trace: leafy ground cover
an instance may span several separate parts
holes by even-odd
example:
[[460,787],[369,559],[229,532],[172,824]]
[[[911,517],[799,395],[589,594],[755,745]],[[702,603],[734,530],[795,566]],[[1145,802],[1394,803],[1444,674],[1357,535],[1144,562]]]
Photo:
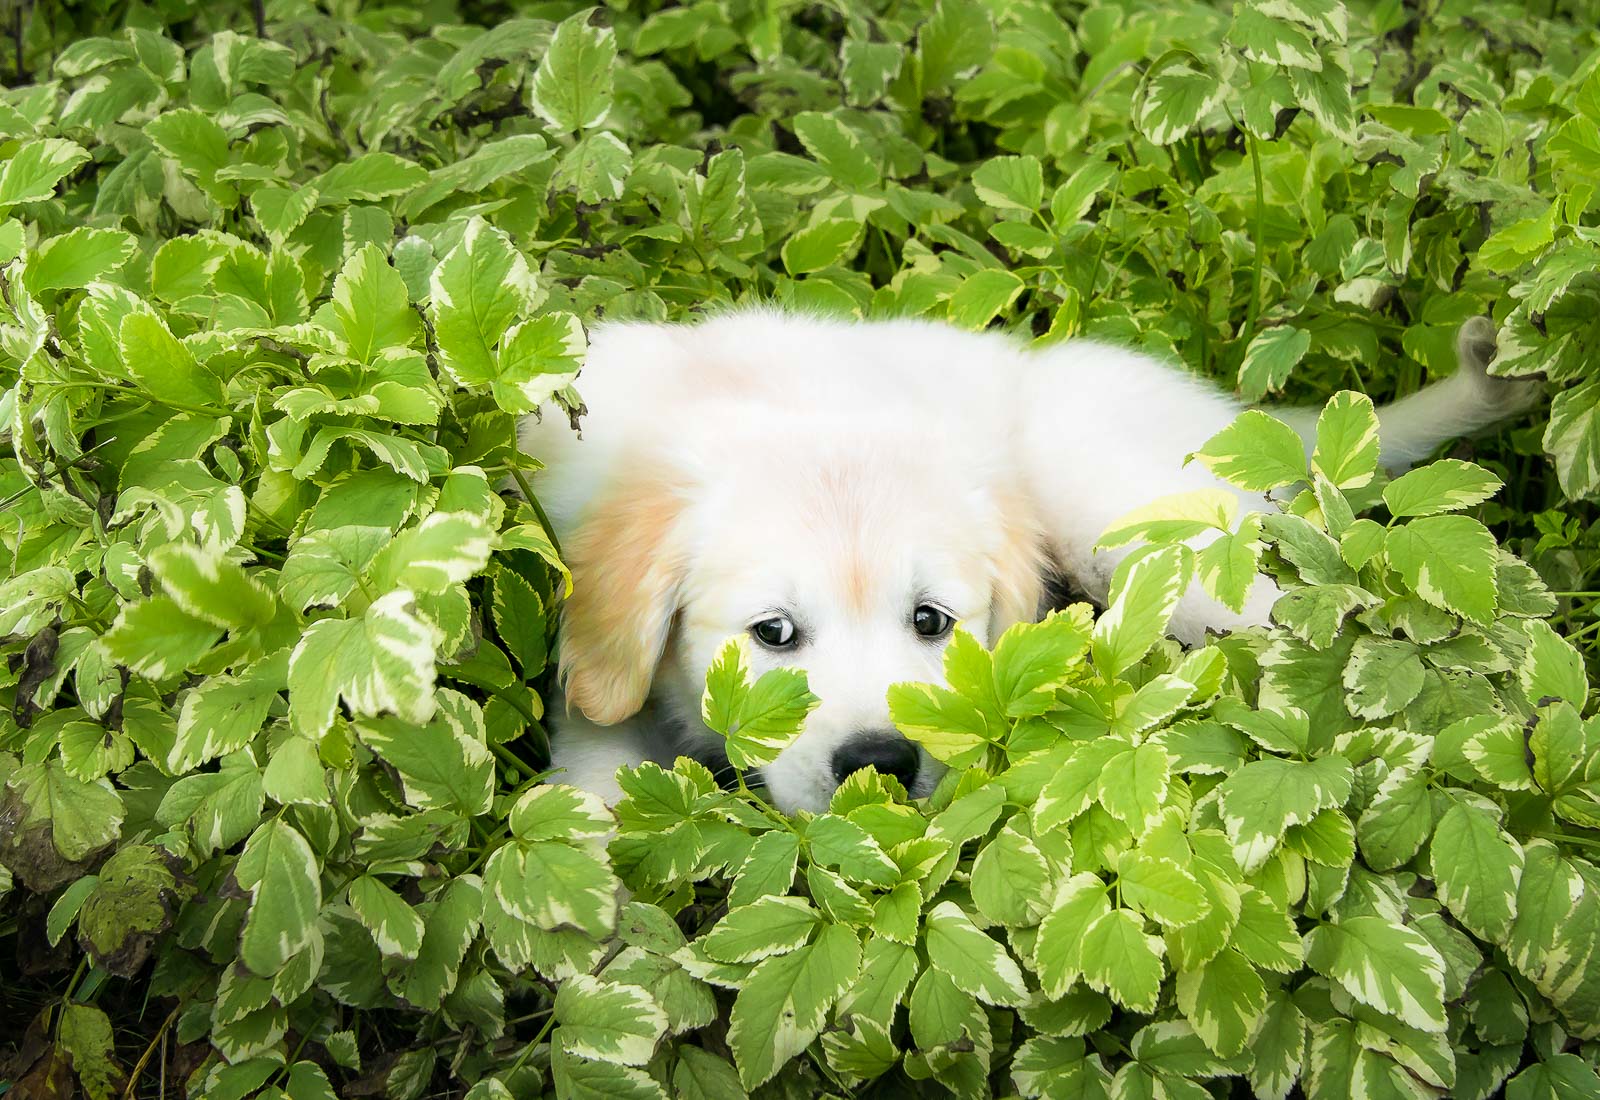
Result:
[[[481,4],[232,6],[161,1],[18,10],[0,100],[0,648],[0,975],[4,1086],[11,1095],[472,1096],[1000,1095],[1589,1097],[1600,1088],[1600,737],[1588,693],[1600,632],[1593,498],[1599,489],[1600,10],[1586,2],[908,3]],[[925,805],[873,776],[847,782],[827,815],[786,819],[689,763],[634,772],[616,812],[542,778],[542,687],[566,575],[533,500],[510,492],[536,461],[514,450],[516,417],[580,412],[584,328],[601,316],[672,317],[752,295],[852,314],[917,313],[1054,340],[1090,333],[1164,352],[1246,394],[1330,402],[1312,461],[1268,421],[1248,415],[1200,457],[1249,489],[1306,485],[1282,516],[1241,518],[1202,497],[1128,523],[1111,540],[1139,543],[1102,617],[1075,606],[984,649],[962,637],[949,648],[947,685],[897,688],[896,719],[956,770]],[[1451,369],[1454,331],[1476,315],[1494,318],[1497,372],[1548,378],[1550,402],[1524,421],[1392,483],[1374,469],[1370,406]],[[1288,588],[1272,627],[1182,651],[1160,636],[1174,593],[1192,578],[1231,601],[1258,567]],[[710,677],[708,709],[752,767],[785,731],[745,729],[750,689],[732,649]],[[1199,555],[1181,542],[1214,526],[1228,533]]]

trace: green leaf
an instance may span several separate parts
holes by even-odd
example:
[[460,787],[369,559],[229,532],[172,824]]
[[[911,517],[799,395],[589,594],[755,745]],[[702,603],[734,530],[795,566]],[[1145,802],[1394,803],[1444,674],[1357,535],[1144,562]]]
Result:
[[25,203],[39,202],[51,198],[58,183],[90,159],[88,152],[74,142],[51,138],[28,142],[18,147],[0,169],[0,211]]
[[303,836],[287,822],[276,818],[263,822],[248,839],[233,872],[240,888],[249,892],[251,901],[239,945],[240,960],[256,974],[269,977],[278,973],[290,959],[308,944],[316,930],[316,917],[322,903],[319,860]]
[[1303,962],[1303,947],[1294,923],[1286,909],[1276,904],[1260,889],[1248,888],[1240,891],[1239,915],[1231,934],[1230,945],[1258,967],[1284,973],[1297,969]]
[[992,672],[996,701],[1008,716],[1017,717],[1040,712],[1054,704],[1054,690],[1071,677],[1089,643],[1091,632],[1091,611],[1086,605],[1078,604],[1064,610],[1053,612],[1037,623],[1018,623],[1007,629],[993,647]]
[[184,543],[169,543],[148,554],[148,563],[165,592],[185,613],[236,633],[265,626],[275,615],[277,608],[268,588],[233,562],[225,559],[220,551]]
[[52,948],[57,945],[77,919],[79,912],[88,896],[97,889],[99,877],[91,874],[77,879],[61,892],[51,907],[46,919],[45,929],[47,942]]
[[1189,54],[1174,50],[1164,54],[1149,66],[1144,75],[1136,118],[1137,127],[1144,136],[1157,145],[1169,145],[1193,131],[1220,103],[1227,88],[1226,83],[1197,67],[1198,59]]
[[750,904],[766,896],[786,894],[792,885],[797,866],[799,843],[795,834],[784,831],[774,831],[763,834],[755,840],[743,862],[738,868],[738,874],[728,895],[729,909]]
[[1253,1059],[1248,1075],[1253,1092],[1264,1100],[1285,1100],[1300,1074],[1305,1055],[1305,1021],[1299,1009],[1288,995],[1279,990],[1267,995],[1266,1004],[1250,1043],[1250,1049]]
[[1595,1095],[1600,1088],[1600,1074],[1579,1056],[1571,1053],[1559,1053],[1524,1070],[1506,1084],[1505,1095],[1508,1100],[1577,1100]]
[[1429,942],[1416,931],[1378,916],[1357,916],[1335,924],[1321,924],[1306,936],[1306,962],[1313,970],[1339,983],[1357,1001],[1393,1016],[1409,1026],[1428,1032],[1442,1032],[1447,1024],[1443,1004],[1443,961]]
[[634,985],[610,983],[579,974],[563,983],[556,996],[554,1011],[560,1027],[560,1038],[566,1050],[587,1058],[624,1065],[642,1065],[649,1061],[667,1026],[666,1015],[649,992]]
[[363,741],[397,771],[404,799],[419,809],[451,809],[468,816],[488,812],[492,795],[494,776],[493,758],[485,743],[481,715],[459,695],[451,706],[458,714],[445,710],[424,725],[402,718],[383,718],[361,721],[355,728]]
[[1304,441],[1286,424],[1258,410],[1248,410],[1235,419],[1231,425],[1215,435],[1193,456],[1219,477],[1240,488],[1263,493],[1308,479]]
[[1106,884],[1093,874],[1076,874],[1061,883],[1040,925],[1034,949],[1034,964],[1042,988],[1049,997],[1064,996],[1083,972],[1083,939],[1088,927],[1111,910]]
[[1179,972],[1176,984],[1177,1004],[1197,1032],[1214,1054],[1230,1058],[1240,1053],[1249,1041],[1266,1007],[1267,1000],[1264,983],[1254,967],[1235,950],[1225,949],[1195,970]]
[[724,644],[708,671],[706,688],[702,698],[702,716],[707,726],[724,737],[730,764],[743,771],[768,765],[798,736],[806,717],[821,701],[808,691],[804,672],[797,669],[779,668],[768,670],[752,684],[748,680],[742,638],[735,637]]
[[1171,860],[1135,851],[1123,854],[1117,863],[1118,883],[1123,901],[1149,918],[1170,928],[1192,924],[1206,915],[1210,908],[1205,893],[1194,876]]
[[500,911],[549,934],[573,929],[594,938],[608,937],[616,926],[618,882],[601,857],[560,842],[537,841],[507,844],[497,848],[484,869],[486,923]]
[[1251,339],[1238,370],[1239,391],[1247,401],[1260,401],[1266,394],[1279,392],[1295,367],[1301,362],[1310,346],[1311,334],[1291,325],[1281,325],[1262,330]]
[[364,364],[372,364],[384,349],[411,347],[421,330],[421,320],[410,306],[404,281],[376,245],[367,244],[350,257],[333,283],[331,307],[336,329],[353,356]]
[[1308,33],[1287,20],[1267,14],[1256,8],[1242,7],[1235,12],[1233,22],[1228,32],[1228,40],[1237,46],[1246,57],[1253,61],[1279,66],[1289,66],[1318,70],[1322,67],[1321,58]]
[[705,954],[722,962],[747,963],[792,951],[806,944],[819,923],[821,917],[803,897],[763,897],[750,904],[735,908],[703,938]]
[[1518,680],[1527,698],[1536,704],[1555,699],[1564,700],[1581,709],[1587,700],[1588,683],[1582,656],[1570,642],[1558,635],[1547,621],[1535,620],[1526,623],[1529,644],[1518,671]]
[[563,157],[554,181],[554,186],[570,186],[580,202],[591,203],[614,202],[622,198],[633,166],[633,153],[619,138],[607,131],[595,131],[580,138],[577,144]]
[[416,958],[421,948],[424,931],[423,921],[414,909],[385,884],[371,875],[361,875],[350,882],[348,889],[348,901],[357,918],[371,933],[382,954],[411,960]]
[[1401,768],[1391,772],[1379,786],[1357,822],[1356,833],[1364,857],[1374,869],[1389,870],[1407,862],[1420,850],[1434,828],[1433,808],[1426,775],[1419,770]]
[[974,170],[972,177],[973,186],[980,200],[996,209],[1021,211],[1030,215],[1038,213],[1043,202],[1043,185],[1042,168],[1037,158],[1031,155],[1016,156],[996,156],[985,161]]
[[31,293],[38,294],[53,290],[78,290],[122,267],[135,253],[138,247],[132,236],[123,231],[82,227],[46,241],[28,260],[24,282]]
[[1364,637],[1356,639],[1342,682],[1351,693],[1345,702],[1351,713],[1359,718],[1376,719],[1396,714],[1415,699],[1424,686],[1425,670],[1415,645],[1402,640]]
[[313,187],[288,188],[268,185],[260,188],[249,194],[251,210],[262,231],[274,245],[280,245],[303,224],[317,204],[319,196]]
[[842,926],[830,924],[823,929],[814,943],[761,962],[743,983],[732,1010],[727,1038],[745,1088],[752,1088],[772,1078],[782,1066],[806,1048],[818,1035],[833,1004],[856,979],[861,967],[861,949],[855,933]]
[[1430,848],[1430,865],[1441,900],[1461,924],[1481,939],[1494,943],[1505,942],[1516,916],[1517,895],[1524,860],[1521,846],[1502,831],[1490,813],[1475,805],[1456,803],[1441,817]]
[[1109,527],[1096,544],[1097,549],[1110,549],[1139,540],[1164,543],[1189,540],[1213,531],[1227,532],[1233,529],[1239,506],[1239,496],[1223,488],[1195,490],[1163,497],[1123,515]]
[[1496,606],[1495,573],[1496,546],[1493,536],[1478,521],[1462,516],[1428,516],[1390,529],[1384,545],[1389,562],[1416,594],[1432,605],[1485,624],[1491,622]]
[[792,124],[795,135],[813,158],[821,164],[845,191],[870,192],[880,184],[879,168],[866,149],[857,133],[836,116],[809,111],[795,115]]
[[167,680],[199,661],[223,634],[220,627],[185,613],[170,597],[159,596],[125,606],[112,627],[100,640],[109,657],[116,663],[152,680]]
[[1130,910],[1118,908],[1106,913],[1089,925],[1084,933],[1081,948],[1084,979],[1094,988],[1105,992],[1125,1008],[1138,1012],[1152,1012],[1158,1002],[1163,971],[1160,939],[1145,933],[1141,919]]
[[1441,459],[1402,475],[1383,488],[1383,499],[1395,517],[1421,516],[1469,508],[1488,499],[1504,484],[1493,473],[1473,463],[1452,459]]
[[491,532],[483,519],[469,512],[435,512],[427,516],[418,526],[401,531],[376,554],[367,570],[371,592],[382,595],[401,589],[416,594],[438,594],[480,573],[487,564],[491,548]]
[[121,1094],[124,1076],[114,1060],[114,1040],[111,1019],[99,1008],[86,1004],[67,1002],[61,1009],[58,1034],[60,1047],[71,1059],[72,1067],[90,1100],[108,1100]]
[[1033,841],[1008,823],[991,842],[981,848],[972,862],[970,888],[974,905],[984,917],[997,923],[1016,926],[1034,925],[1047,912],[1051,875],[1048,863]]
[[157,400],[171,400],[183,404],[217,408],[225,404],[222,384],[197,361],[192,352],[170,332],[164,324],[152,314],[132,311],[122,320],[118,335],[118,344],[124,366],[137,384]]
[[597,127],[610,113],[614,95],[614,72],[617,50],[614,33],[610,28],[590,25],[590,12],[583,11],[569,17],[559,24],[539,65],[530,89],[530,100],[535,111],[559,131],[567,132]]
[[415,598],[402,588],[379,598],[356,620],[324,619],[310,625],[291,654],[288,678],[291,720],[298,733],[317,738],[331,727],[341,697],[357,716],[376,716],[390,711],[411,722],[424,723],[432,716],[435,705],[433,694],[436,631],[416,616]]
[[279,576],[279,594],[299,612],[313,606],[336,607],[358,588],[368,564],[391,537],[391,531],[383,527],[350,525],[309,532],[293,543]]
[[977,70],[989,57],[995,45],[996,33],[988,12],[983,5],[966,0],[938,0],[931,14],[918,33],[916,56],[920,63],[923,89],[928,92],[944,89]]
[[79,942],[99,967],[118,976],[133,977],[144,967],[159,936],[173,926],[173,914],[187,892],[175,875],[176,860],[160,849],[141,844],[122,847],[101,866],[98,875],[79,880],[95,883],[78,914]]
[[262,774],[263,789],[267,796],[281,804],[327,805],[330,801],[325,772],[322,766],[317,744],[305,738],[290,734],[281,740],[271,755]]
[[946,901],[934,906],[925,916],[925,940],[930,964],[948,977],[959,988],[989,1005],[1017,1005],[1027,997],[1027,991],[1020,968],[1001,944],[976,927],[966,913],[953,903]]
[[723,1058],[697,1047],[684,1044],[677,1048],[678,1063],[673,1073],[672,1082],[675,1096],[688,1100],[742,1100],[746,1095],[734,1067]]
[[1158,814],[1167,794],[1170,778],[1171,760],[1159,746],[1147,743],[1134,747],[1129,747],[1106,760],[1100,771],[1097,783],[1097,798],[1108,812],[1128,826],[1135,836],[1141,836]]
[[950,767],[963,767],[981,760],[987,747],[990,728],[982,712],[970,700],[947,689],[923,683],[897,683],[890,686],[887,694],[892,722],[905,736],[921,745],[933,756]]
[[515,414],[533,413],[574,379],[586,347],[583,327],[575,316],[563,313],[544,313],[537,317],[511,325],[501,343],[496,366],[497,374],[489,387],[496,403],[504,411]]
[[616,824],[613,813],[596,794],[573,787],[551,783],[543,783],[526,791],[512,806],[507,819],[513,835],[524,840],[562,839],[571,841],[607,837],[613,832]]
[[[164,155],[175,162],[214,202],[231,208],[238,193],[230,183],[218,179],[219,172],[231,163],[228,134],[218,122],[204,112],[190,108],[181,108],[165,112],[145,125],[144,132]],[[0,186],[0,198],[5,190]]]
[[1317,420],[1315,449],[1312,458],[1312,470],[1321,474],[1335,487],[1342,490],[1361,488],[1369,484],[1376,473],[1380,451],[1378,421],[1372,401],[1366,395],[1350,391],[1340,391],[1329,400]]
[[1289,825],[1305,823],[1322,810],[1339,806],[1350,796],[1352,777],[1350,763],[1343,758],[1334,756],[1303,762],[1268,758],[1252,761],[1224,780],[1220,787],[1220,807],[1224,828],[1241,869],[1250,874],[1263,864]]
[[1600,490],[1600,379],[1594,379],[1562,391],[1553,398],[1549,421],[1543,437],[1543,446],[1554,462],[1561,489],[1569,499],[1591,496]]
[[822,270],[853,256],[859,247],[864,230],[864,223],[852,218],[833,217],[816,220],[789,237],[782,247],[781,253],[785,269],[792,275],[800,275]]
[[1096,623],[1093,636],[1093,658],[1096,669],[1105,677],[1115,676],[1137,663],[1164,635],[1172,614],[1189,582],[1192,558],[1181,545],[1155,548],[1130,556],[1119,568],[1111,588],[1108,607]]
[[495,349],[515,320],[532,310],[539,297],[534,277],[521,253],[516,250],[505,233],[492,227],[479,216],[470,220],[459,244],[434,268],[430,283],[430,310],[440,354],[440,364],[459,384],[470,387],[501,381],[501,363]]
[[484,902],[482,881],[475,875],[458,875],[423,907],[424,930],[420,948],[412,965],[405,969],[395,988],[396,993],[414,1006],[429,1011],[435,1011],[459,983],[458,970],[476,937],[482,918]]
[[396,211],[400,215],[411,219],[452,194],[478,192],[501,179],[527,170],[533,165],[551,157],[552,151],[544,138],[537,134],[513,134],[497,140],[485,142],[469,155],[449,162],[429,172],[427,181],[407,194]]
[[569,1050],[565,1043],[559,1043],[551,1055],[551,1074],[557,1095],[574,1100],[666,1100],[666,1094],[658,1083],[642,1070],[608,1061],[588,1060]]
[[967,277],[951,296],[949,302],[949,317],[952,323],[967,329],[981,329],[1010,306],[1025,289],[1023,281],[1011,272],[995,269],[986,269],[975,272]]
[[389,152],[373,151],[337,164],[311,181],[309,185],[316,195],[318,205],[336,205],[360,201],[370,202],[405,194],[424,180],[428,174],[421,166]]

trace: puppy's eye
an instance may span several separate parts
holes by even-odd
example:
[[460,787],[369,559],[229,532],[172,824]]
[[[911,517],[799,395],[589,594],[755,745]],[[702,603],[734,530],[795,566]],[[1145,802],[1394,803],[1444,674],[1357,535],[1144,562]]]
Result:
[[796,628],[791,620],[783,616],[776,616],[751,624],[750,631],[762,644],[770,648],[784,648],[794,645],[797,633]]
[[931,605],[924,604],[918,606],[913,613],[913,627],[919,635],[928,638],[942,637],[952,629],[955,621],[950,615],[938,608]]

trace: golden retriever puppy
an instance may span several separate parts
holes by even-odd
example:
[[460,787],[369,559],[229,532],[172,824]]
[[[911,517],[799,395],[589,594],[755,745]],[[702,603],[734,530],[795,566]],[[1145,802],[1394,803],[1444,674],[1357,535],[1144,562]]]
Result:
[[[721,314],[692,325],[613,324],[595,330],[579,386],[588,409],[578,436],[560,416],[526,422],[522,445],[548,466],[533,481],[575,577],[560,628],[559,678],[566,698],[552,700],[554,762],[566,781],[616,800],[616,768],[686,754],[717,766],[720,741],[699,719],[705,669],[728,636],[747,633],[754,673],[785,664],[801,667],[820,702],[797,739],[760,776],[778,808],[822,810],[843,777],[869,765],[898,778],[914,797],[929,794],[943,769],[890,723],[885,690],[896,681],[941,679],[941,651],[956,623],[990,645],[1009,624],[1038,615],[1047,578],[1055,573],[1102,601],[1121,553],[1092,550],[1103,529],[1123,514],[1165,495],[1222,484],[1187,457],[1236,416],[1242,406],[1212,386],[1141,353],[1084,340],[1034,351],[1000,334],[967,332],[924,321],[845,322],[760,309]],[[1461,371],[1379,412],[1383,459],[1396,468],[1413,463],[1450,437],[1480,429],[1527,403],[1530,389],[1486,376],[1493,335],[1486,322],[1463,330]],[[1263,576],[1238,615],[1191,590],[1181,602],[1170,629],[1181,640],[1265,622],[1278,590]],[[1277,414],[1309,437],[1317,410],[1280,410]],[[1270,509],[1269,499],[1239,492],[1243,509]]]

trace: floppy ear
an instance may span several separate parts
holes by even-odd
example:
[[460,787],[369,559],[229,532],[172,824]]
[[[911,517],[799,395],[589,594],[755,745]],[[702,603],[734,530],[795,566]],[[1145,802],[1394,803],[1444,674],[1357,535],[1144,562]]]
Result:
[[991,610],[991,643],[1016,622],[1031,622],[1037,619],[1044,596],[1047,556],[1038,518],[1024,495],[1014,492],[1004,492],[999,499],[999,542],[992,559],[994,583]]
[[562,550],[573,575],[573,592],[564,607],[560,632],[559,676],[568,701],[593,722],[608,726],[630,717],[643,706],[669,633],[685,564],[677,530],[683,507],[682,487],[664,478],[627,478],[619,488],[601,498]]

